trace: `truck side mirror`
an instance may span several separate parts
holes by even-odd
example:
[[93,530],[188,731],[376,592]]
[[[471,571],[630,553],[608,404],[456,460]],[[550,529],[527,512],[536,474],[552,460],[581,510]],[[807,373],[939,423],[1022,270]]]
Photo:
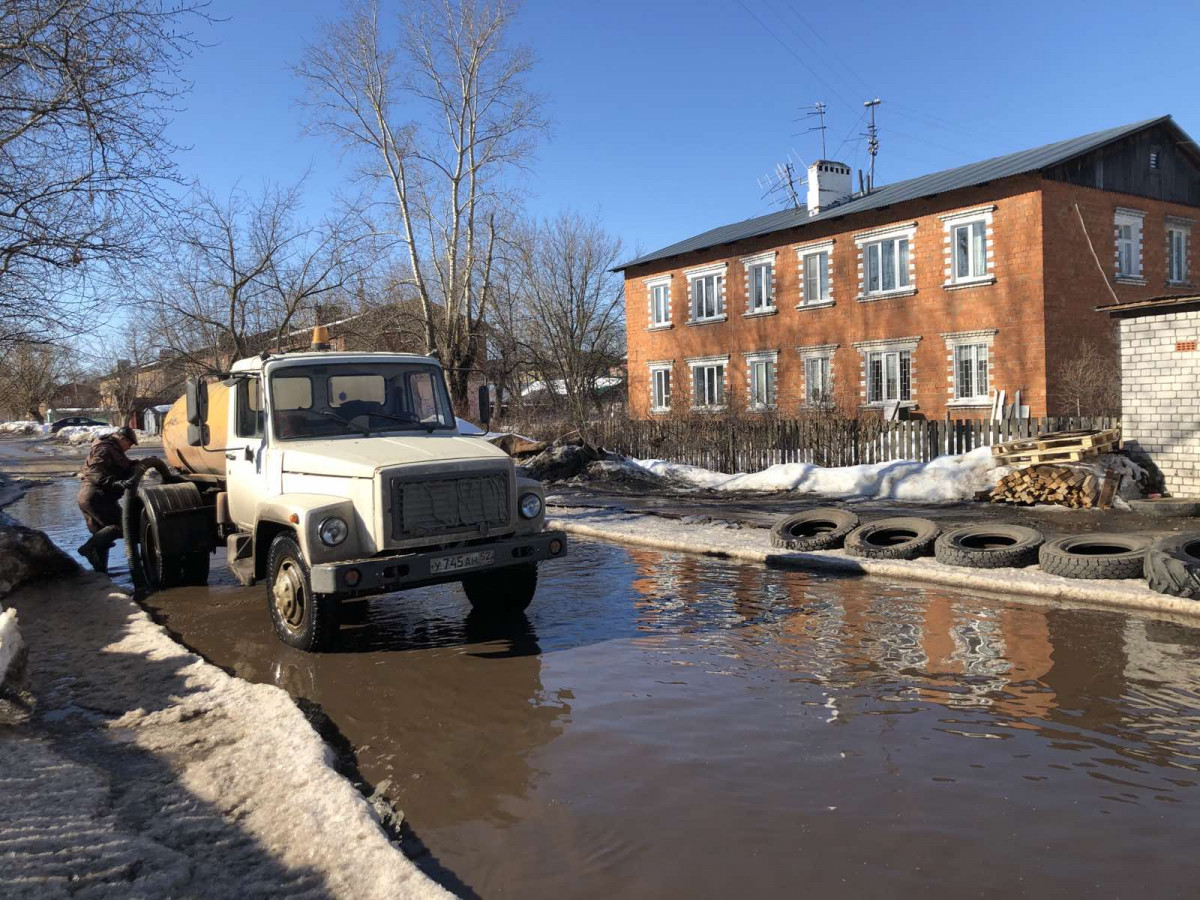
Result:
[[484,384],[479,387],[478,392],[478,403],[480,424],[486,426],[490,422],[492,413],[490,391],[488,385]]
[[203,446],[205,442],[205,427],[208,410],[208,399],[207,382],[200,378],[189,378],[186,383],[186,416],[188,424],[188,445],[193,446]]

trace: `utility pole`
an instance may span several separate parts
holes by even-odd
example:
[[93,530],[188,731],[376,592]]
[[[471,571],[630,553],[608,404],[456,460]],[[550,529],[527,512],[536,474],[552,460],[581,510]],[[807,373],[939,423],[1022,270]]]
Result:
[[870,111],[870,122],[868,126],[868,152],[870,156],[870,167],[867,185],[868,193],[874,189],[875,168],[875,161],[879,146],[878,136],[875,119],[875,108],[882,102],[878,97],[873,100],[863,102]]

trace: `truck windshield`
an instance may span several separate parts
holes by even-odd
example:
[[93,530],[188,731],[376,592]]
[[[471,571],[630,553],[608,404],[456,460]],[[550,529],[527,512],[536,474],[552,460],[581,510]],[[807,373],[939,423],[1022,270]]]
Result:
[[357,434],[367,436],[381,432],[451,430],[456,427],[440,367],[417,363],[389,363],[341,364],[288,367],[271,375],[271,407],[274,436],[282,441]]

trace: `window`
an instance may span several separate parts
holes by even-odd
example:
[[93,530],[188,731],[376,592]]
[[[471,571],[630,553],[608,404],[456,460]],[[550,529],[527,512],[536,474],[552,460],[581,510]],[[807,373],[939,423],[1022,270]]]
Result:
[[749,312],[761,312],[770,310],[774,308],[773,284],[773,264],[768,262],[753,265],[749,267]]
[[705,364],[703,365],[694,365],[692,370],[693,380],[693,406],[699,408],[718,408],[725,405],[724,387],[725,364]]
[[774,406],[776,398],[775,384],[777,357],[776,352],[747,354],[748,386],[748,397],[751,408],[763,409]]
[[661,326],[670,324],[670,283],[658,283],[650,286],[651,300],[651,326]]
[[987,277],[987,246],[986,223],[983,219],[952,226],[953,277],[956,282]]
[[1188,229],[1176,226],[1169,226],[1167,232],[1167,278],[1169,282],[1177,284],[1187,283],[1189,276],[1187,262],[1187,253]]
[[261,382],[258,376],[241,381],[237,391],[238,413],[236,427],[237,437],[262,437],[263,433],[264,417],[261,396]]
[[892,400],[907,401],[911,400],[911,352],[907,350],[868,353],[867,361],[868,403],[880,403]]
[[829,251],[806,254],[803,258],[804,275],[803,296],[802,300],[804,304],[827,302],[831,299],[829,276]]
[[652,411],[666,411],[670,409],[671,389],[671,369],[667,367],[651,368],[651,377]]
[[874,294],[898,290],[907,287],[909,283],[909,240],[905,237],[872,242],[864,245],[864,251],[866,259],[866,294]]
[[984,399],[988,397],[988,346],[985,342],[976,344],[959,344],[954,349],[955,379],[955,399]]
[[716,274],[693,278],[691,282],[693,319],[699,321],[719,318],[724,316],[723,284],[724,276]]
[[1116,243],[1116,274],[1118,278],[1140,279],[1142,272],[1142,221],[1144,213],[1134,210],[1118,209],[1115,215],[1114,224]]
[[832,395],[830,377],[830,358],[826,356],[812,356],[804,358],[804,374],[805,382],[804,393],[805,403],[814,406],[822,406],[832,401]]
[[329,407],[335,410],[344,405],[360,403],[382,404],[385,398],[385,382],[382,375],[336,375],[328,378]]

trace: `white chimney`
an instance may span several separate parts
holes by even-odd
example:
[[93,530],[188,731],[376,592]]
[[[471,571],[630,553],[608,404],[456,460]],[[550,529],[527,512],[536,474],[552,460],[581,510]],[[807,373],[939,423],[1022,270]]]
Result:
[[843,163],[826,160],[818,160],[808,167],[807,186],[807,211],[810,216],[816,215],[827,208],[850,197],[854,191],[850,167]]

